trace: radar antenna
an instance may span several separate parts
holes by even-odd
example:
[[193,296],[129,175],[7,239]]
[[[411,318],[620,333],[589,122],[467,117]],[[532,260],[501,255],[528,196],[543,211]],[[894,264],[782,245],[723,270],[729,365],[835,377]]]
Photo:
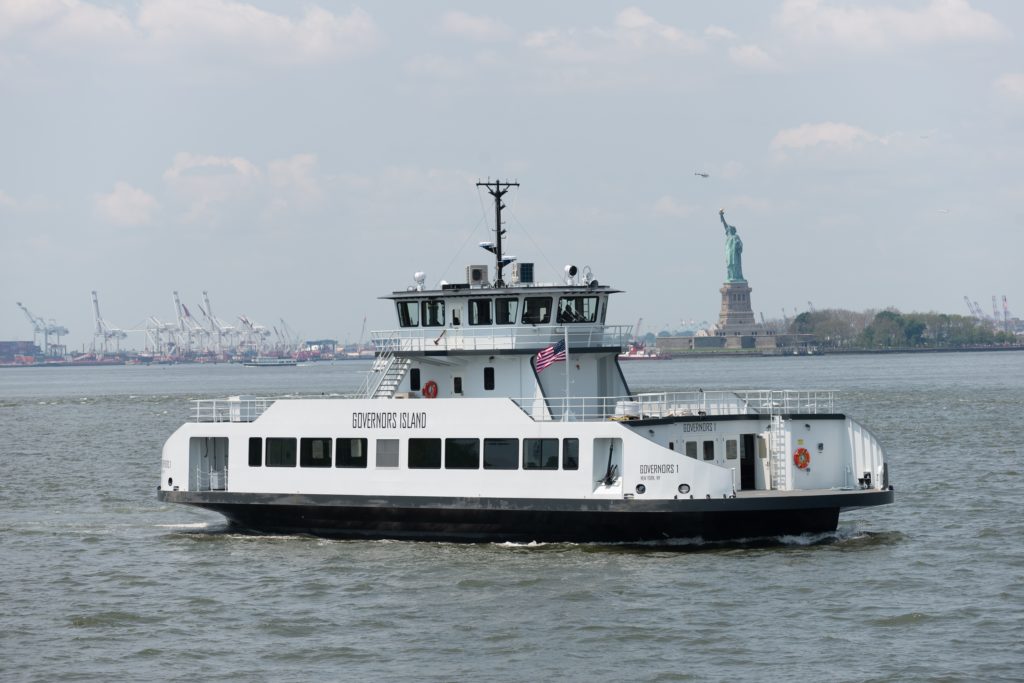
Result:
[[502,197],[508,192],[509,188],[519,186],[519,182],[503,182],[497,179],[493,181],[477,182],[476,187],[486,187],[490,195],[494,198],[495,206],[495,226],[496,240],[494,244],[488,243],[480,243],[482,247],[494,254],[496,259],[496,279],[494,285],[497,289],[505,286],[502,276],[503,267],[513,261],[515,257],[504,257],[502,250],[502,238],[506,231],[502,227],[501,211],[505,206],[502,202]]

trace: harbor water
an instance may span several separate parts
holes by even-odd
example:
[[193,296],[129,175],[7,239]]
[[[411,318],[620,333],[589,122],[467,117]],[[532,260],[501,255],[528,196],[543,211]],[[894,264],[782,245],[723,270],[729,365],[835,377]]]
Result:
[[727,545],[458,544],[346,540],[231,534],[216,513],[156,502],[162,441],[190,415],[190,399],[231,395],[340,394],[356,390],[369,363],[347,362],[276,368],[245,368],[240,365],[1,369],[0,383],[0,681],[350,681],[618,681],[1021,681],[1024,668],[1024,352],[697,359],[622,363],[633,391],[778,388],[839,390],[839,408],[870,427],[886,448],[897,504],[845,513],[836,534]]

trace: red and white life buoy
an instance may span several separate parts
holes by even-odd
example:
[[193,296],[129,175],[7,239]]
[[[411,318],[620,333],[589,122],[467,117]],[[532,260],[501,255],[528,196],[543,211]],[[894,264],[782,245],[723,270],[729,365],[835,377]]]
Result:
[[432,399],[437,397],[438,391],[438,386],[436,382],[432,380],[425,383],[422,389],[422,393],[424,397]]
[[803,470],[808,468],[810,463],[810,453],[806,448],[800,447],[795,452],[793,457],[794,463],[799,469]]

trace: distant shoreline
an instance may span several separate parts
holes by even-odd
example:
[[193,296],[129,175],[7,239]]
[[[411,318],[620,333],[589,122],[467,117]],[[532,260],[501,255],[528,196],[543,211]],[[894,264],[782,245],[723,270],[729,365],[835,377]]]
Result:
[[858,355],[948,353],[1002,352],[1015,351],[1024,351],[1024,345],[1015,345],[1011,346],[981,346],[946,348],[904,348],[882,349],[832,349],[810,353],[801,352],[796,354],[783,352],[777,353],[766,353],[760,350],[753,349],[749,350],[743,349],[725,351],[720,349],[682,352],[666,354],[671,359],[679,359],[701,357],[763,357],[767,358],[800,356],[798,357],[836,355]]

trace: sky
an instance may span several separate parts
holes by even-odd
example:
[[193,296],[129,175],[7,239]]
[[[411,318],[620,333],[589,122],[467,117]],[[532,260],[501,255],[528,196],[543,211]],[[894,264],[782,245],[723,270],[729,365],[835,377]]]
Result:
[[[426,272],[427,284],[463,281],[467,264],[494,264],[476,243],[493,238],[493,204],[474,183],[496,177],[520,182],[507,197],[505,251],[537,266],[537,280],[559,281],[564,265],[588,266],[600,282],[623,290],[609,312],[609,323],[643,324],[643,333],[717,319],[726,264],[719,208],[743,239],[743,266],[755,312],[772,319],[809,307],[966,313],[965,294],[990,312],[992,295],[1007,296],[1011,314],[1024,315],[1024,5],[1014,0],[843,0],[572,2],[287,2],[220,0],[0,0],[0,340],[32,339],[31,326],[15,302],[70,329],[69,348],[93,344],[92,289],[109,324],[124,329],[142,328],[149,317],[174,321],[173,290],[193,312],[207,290],[216,315],[231,324],[240,314],[270,327],[281,320],[302,337],[358,341],[363,330],[395,328],[394,310],[379,297],[412,285],[414,271]],[[144,335],[133,333],[128,345],[142,348]]]

